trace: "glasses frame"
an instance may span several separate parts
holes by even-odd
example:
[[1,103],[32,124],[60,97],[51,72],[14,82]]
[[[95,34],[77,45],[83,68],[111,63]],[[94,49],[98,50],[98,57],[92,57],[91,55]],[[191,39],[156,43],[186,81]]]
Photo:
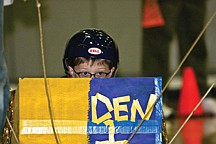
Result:
[[[73,68],[74,73],[78,75],[80,79],[81,78],[92,78],[90,77],[94,76],[94,78],[106,78],[106,76],[110,74],[111,72],[112,71],[105,73],[107,72],[98,72],[93,74],[89,72],[84,71],[82,72],[76,72]],[[83,73],[85,73],[89,74],[89,77],[83,77],[79,75]],[[105,74],[105,77],[99,77],[97,75],[98,73],[102,73]]]

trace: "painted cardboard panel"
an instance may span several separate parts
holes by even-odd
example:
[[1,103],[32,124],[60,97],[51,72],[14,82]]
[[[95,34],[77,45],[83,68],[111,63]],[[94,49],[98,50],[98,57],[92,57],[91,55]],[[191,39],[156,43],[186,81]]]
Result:
[[[87,143],[94,144],[124,144],[144,117],[145,119],[144,123],[141,126],[138,131],[130,142],[130,144],[157,144],[162,143],[162,98],[160,98],[152,110],[149,109],[161,92],[162,81],[161,78],[149,77],[141,77],[137,78],[106,78],[100,79],[96,78],[90,79],[82,79],[78,78],[74,79],[66,78],[47,78],[48,90],[50,97],[50,104],[52,108],[53,119],[58,138],[62,144],[72,143],[81,144]],[[51,124],[45,87],[43,78],[25,78],[19,80],[19,84],[16,97],[16,106],[19,110],[15,112],[15,122],[17,129],[16,131],[22,144],[35,144],[42,143],[46,144],[55,143],[55,141]],[[147,111],[150,111],[147,116],[146,113]]]

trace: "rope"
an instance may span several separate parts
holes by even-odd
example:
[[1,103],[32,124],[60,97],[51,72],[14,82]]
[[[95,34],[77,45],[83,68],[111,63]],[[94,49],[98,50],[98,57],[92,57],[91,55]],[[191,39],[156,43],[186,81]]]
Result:
[[177,73],[183,64],[194,48],[197,43],[208,27],[210,23],[211,23],[214,18],[216,14],[216,10],[214,13],[208,21],[196,39],[186,54],[183,58],[182,60],[176,69],[167,82],[162,90],[161,94],[160,94],[150,108],[146,113],[146,114],[135,130],[134,131],[129,138],[126,143],[126,144],[130,142],[133,137],[137,132],[138,130],[141,126],[145,120],[146,116],[147,115],[148,115],[155,105],[161,97],[164,92],[167,88],[169,84],[170,84],[174,77]]
[[6,116],[6,120],[11,130],[17,144],[19,144],[20,143],[18,137],[17,137],[15,132],[8,117],[9,116]]
[[39,25],[40,37],[40,43],[41,49],[42,61],[43,71],[44,77],[45,89],[48,102],[48,106],[50,117],[52,127],[56,143],[57,144],[59,144],[59,140],[57,134],[55,130],[55,127],[53,117],[53,113],[51,105],[50,97],[48,89],[48,85],[46,73],[45,61],[44,54],[43,38],[42,26],[41,13],[40,9],[41,5],[39,2],[39,0],[36,0],[36,4],[38,12]]
[[198,107],[203,101],[207,96],[215,84],[215,81],[210,87],[202,98],[192,111],[190,114],[181,126],[173,137],[170,141],[169,144],[171,144],[176,137],[185,125],[189,120],[195,111]]

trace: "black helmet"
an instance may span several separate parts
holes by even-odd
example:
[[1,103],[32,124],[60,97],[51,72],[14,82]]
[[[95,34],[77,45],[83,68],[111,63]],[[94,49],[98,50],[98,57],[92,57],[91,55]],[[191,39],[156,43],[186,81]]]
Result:
[[104,31],[96,29],[84,29],[74,34],[69,40],[66,46],[66,47],[63,60],[63,62],[66,73],[68,69],[67,67],[69,64],[70,60],[75,58],[78,57],[94,58],[99,59],[106,59],[112,61],[116,69],[119,62],[119,55],[118,48],[116,44],[112,38],[107,34]]

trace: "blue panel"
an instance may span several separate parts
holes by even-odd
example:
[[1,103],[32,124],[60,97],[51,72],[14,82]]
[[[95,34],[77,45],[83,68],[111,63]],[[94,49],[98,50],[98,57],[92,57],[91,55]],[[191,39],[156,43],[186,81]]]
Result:
[[[92,144],[98,141],[102,142],[103,141],[108,141],[110,137],[113,141],[120,141],[127,140],[134,131],[137,126],[138,126],[142,119],[139,113],[137,111],[135,122],[131,121],[131,108],[133,104],[133,100],[138,100],[143,112],[146,113],[146,109],[150,95],[150,94],[154,94],[159,96],[161,92],[162,82],[161,78],[147,77],[140,78],[109,78],[101,79],[93,78],[90,84],[89,99],[89,103],[90,107],[88,115],[89,117],[88,128],[87,132],[89,136],[89,140]],[[158,144],[162,143],[162,96],[156,104],[152,113],[149,120],[145,120],[141,127],[140,127],[138,131],[130,142],[130,144]],[[120,102],[119,105],[127,107],[128,111],[119,110],[119,116],[127,116],[128,118],[127,120],[119,121],[115,117],[114,110],[108,111],[107,105],[103,101],[97,100],[96,108],[97,118],[101,118],[104,114],[109,113],[111,114],[111,118],[105,120],[98,124],[92,122],[92,114],[91,103],[92,105],[91,97],[95,96],[98,93],[109,99],[109,101],[114,109],[113,99],[125,96],[129,96],[130,97],[129,101],[124,102]],[[109,129],[109,125],[105,125],[106,121],[111,121],[114,126],[114,136],[110,135]]]

